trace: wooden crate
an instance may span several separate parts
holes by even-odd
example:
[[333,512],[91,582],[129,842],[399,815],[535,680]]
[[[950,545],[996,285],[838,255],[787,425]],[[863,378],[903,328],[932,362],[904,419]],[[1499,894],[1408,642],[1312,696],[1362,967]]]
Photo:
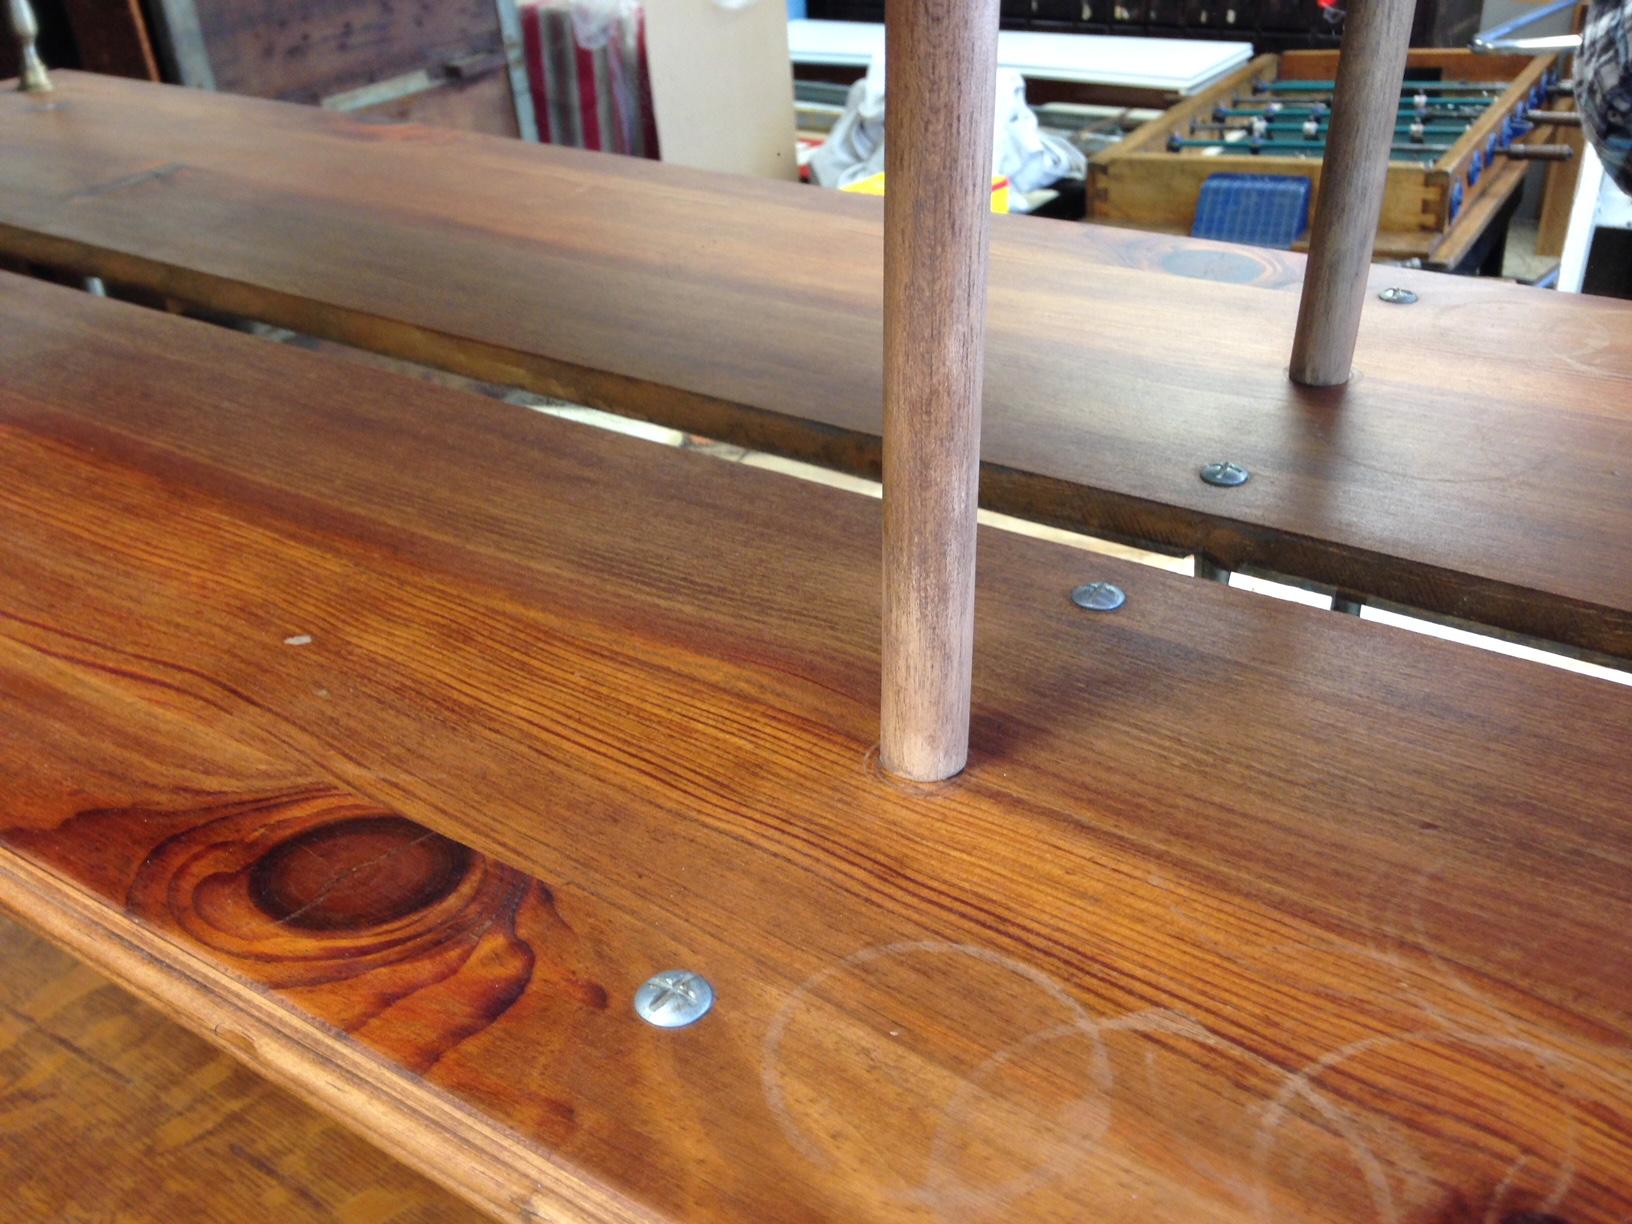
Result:
[[[1390,165],[1377,244],[1378,257],[1442,259],[1471,243],[1496,207],[1514,191],[1528,167],[1526,162],[1500,157],[1488,168],[1475,163],[1508,117],[1529,104],[1531,93],[1547,76],[1557,57],[1485,56],[1463,50],[1421,49],[1409,52],[1407,76],[1438,75],[1444,78],[1510,81],[1498,101],[1431,165],[1405,160]],[[1189,234],[1203,181],[1219,173],[1299,175],[1313,184],[1312,206],[1318,207],[1322,160],[1318,157],[1277,156],[1190,149],[1171,151],[1166,146],[1171,135],[1188,136],[1192,120],[1203,118],[1232,96],[1251,92],[1254,81],[1329,80],[1335,76],[1338,52],[1312,51],[1260,56],[1234,74],[1142,126],[1124,142],[1094,157],[1089,166],[1088,219],[1098,222]],[[1558,139],[1555,128],[1538,126],[1522,143],[1550,143]]]

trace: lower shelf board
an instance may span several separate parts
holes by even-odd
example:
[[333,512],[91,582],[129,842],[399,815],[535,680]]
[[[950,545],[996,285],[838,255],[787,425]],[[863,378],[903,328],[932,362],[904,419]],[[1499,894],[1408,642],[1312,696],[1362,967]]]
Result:
[[[497,1216],[526,1220],[1481,1220],[1541,1212],[1580,1224],[1632,1214],[1632,770],[1628,689],[1000,531],[981,533],[971,767],[943,787],[898,786],[877,771],[879,505],[875,500],[618,436],[88,295],[0,284],[0,349],[29,334],[29,381],[0,380],[0,904],[234,1056]],[[700,972],[716,990],[715,1009],[688,1029],[646,1025],[631,1007],[640,983],[668,968]],[[1093,580],[1121,585],[1127,602],[1109,615],[1077,608],[1070,591]]]
[[261,1078],[28,930],[0,918],[0,1143],[6,1180],[0,1220],[36,1224],[41,1221],[101,1221],[110,1224],[276,1220],[283,1224],[474,1224],[480,1214],[421,1176],[384,1156],[369,1143]]

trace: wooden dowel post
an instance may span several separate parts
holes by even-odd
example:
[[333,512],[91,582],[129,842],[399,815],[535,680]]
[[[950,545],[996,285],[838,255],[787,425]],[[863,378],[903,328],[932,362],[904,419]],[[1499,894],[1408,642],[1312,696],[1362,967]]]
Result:
[[933,782],[962,770],[968,752],[979,448],[999,0],[892,0],[887,10],[887,99],[884,321],[884,521],[881,761],[887,771],[910,779]]
[[1327,386],[1345,383],[1349,378],[1386,183],[1389,154],[1405,69],[1414,5],[1412,0],[1353,0],[1347,15],[1335,83],[1329,130],[1290,365],[1291,379],[1305,385]]

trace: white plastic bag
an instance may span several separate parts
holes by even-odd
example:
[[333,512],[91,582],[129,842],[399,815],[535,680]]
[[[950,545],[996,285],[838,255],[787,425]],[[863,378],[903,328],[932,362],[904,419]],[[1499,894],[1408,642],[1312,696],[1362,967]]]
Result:
[[[1086,155],[1059,136],[1041,131],[1035,115],[1026,104],[1024,79],[1013,69],[1000,68],[997,73],[993,160],[993,174],[1007,176],[1016,193],[1033,192],[1064,178],[1083,179],[1086,175]],[[840,188],[884,171],[884,125],[886,98],[886,76],[884,56],[874,58],[865,77],[851,87],[843,113],[822,146],[810,158],[811,177],[822,187]],[[1015,195],[1011,208],[1023,212],[1024,201]]]

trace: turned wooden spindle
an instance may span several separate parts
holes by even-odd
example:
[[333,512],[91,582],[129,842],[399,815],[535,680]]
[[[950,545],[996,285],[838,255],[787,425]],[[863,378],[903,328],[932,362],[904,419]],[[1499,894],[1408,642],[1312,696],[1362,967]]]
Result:
[[8,0],[8,14],[10,27],[19,49],[19,90],[26,92],[40,92],[52,90],[52,84],[45,66],[37,50],[38,25],[35,14],[28,0]]
[[888,72],[885,217],[884,528],[881,758],[885,770],[915,781],[950,778],[965,766],[968,749],[979,448],[999,0],[893,0],[887,11]]
[[1290,365],[1290,377],[1298,383],[1315,386],[1339,385],[1349,379],[1386,183],[1391,144],[1400,100],[1414,7],[1413,0],[1354,0],[1347,14],[1334,89],[1329,133],[1321,170],[1307,264]]

